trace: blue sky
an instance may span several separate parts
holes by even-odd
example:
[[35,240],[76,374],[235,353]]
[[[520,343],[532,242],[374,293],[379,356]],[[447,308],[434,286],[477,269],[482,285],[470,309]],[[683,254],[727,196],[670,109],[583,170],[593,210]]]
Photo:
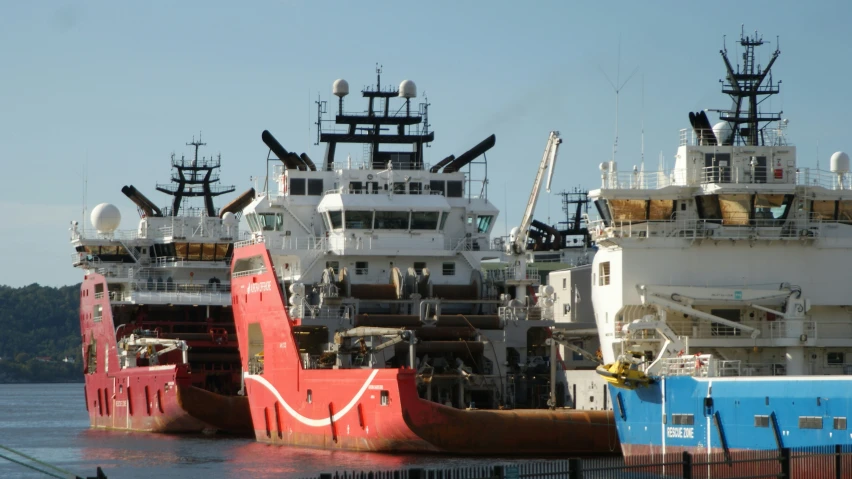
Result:
[[[0,203],[6,214],[0,225],[2,236],[0,285],[68,285],[80,281],[82,272],[71,267],[67,223],[82,216],[84,166],[88,172],[87,204],[110,202],[122,209],[124,230],[136,227],[136,208],[119,191],[124,184],[132,184],[163,206],[169,199],[153,187],[169,178],[169,153],[190,153],[184,144],[202,130],[208,153],[222,153],[224,182],[242,191],[252,186],[248,178],[263,174],[267,150],[260,140],[261,130],[270,129],[287,149],[322,158],[322,149],[313,145],[316,94],[330,100],[333,80],[347,78],[354,92],[375,81],[375,62],[384,64],[383,84],[412,79],[431,101],[430,120],[437,137],[426,155],[429,162],[462,152],[494,132],[498,141],[489,154],[490,197],[511,226],[519,221],[549,130],[561,130],[563,138],[553,190],[598,186],[598,164],[612,156],[615,94],[603,72],[615,81],[620,43],[622,82],[637,66],[639,70],[620,94],[619,167],[625,170],[640,162],[640,126],[644,121],[646,170],[655,170],[661,150],[671,166],[680,129],[688,126],[687,112],[730,105],[719,91],[724,72],[719,52],[724,34],[732,55],[742,24],[773,42],[759,53],[765,65],[779,34],[782,54],[774,69],[776,79],[783,79],[782,92],[770,105],[789,119],[789,139],[798,146],[800,166],[815,166],[818,150],[824,166],[832,151],[852,149],[849,125],[852,29],[852,2],[755,1],[751,2],[505,2],[501,1],[359,2],[138,2],[0,2]],[[536,217],[554,223],[562,218],[558,195],[541,197]],[[349,108],[362,107],[356,96],[349,96]]]

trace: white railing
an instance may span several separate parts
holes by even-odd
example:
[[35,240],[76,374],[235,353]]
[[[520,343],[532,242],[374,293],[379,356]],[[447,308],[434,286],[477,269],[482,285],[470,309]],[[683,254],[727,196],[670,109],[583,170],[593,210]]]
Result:
[[260,243],[264,243],[264,237],[260,236],[261,237],[254,237],[246,240],[240,241],[234,243],[234,248],[240,248]]
[[[761,332],[757,339],[801,339],[801,335],[805,334],[810,339],[818,339],[818,321],[806,320],[785,320],[779,319],[772,321],[742,321],[738,323],[744,326],[756,329]],[[716,339],[725,340],[733,338],[750,338],[750,333],[734,327],[705,321],[694,322],[690,320],[670,320],[666,322],[678,336],[687,336],[691,339]],[[852,324],[842,330],[838,328],[833,330],[831,337],[844,338],[852,338]],[[836,325],[842,328],[846,323],[836,322]],[[835,334],[845,334],[845,336],[835,336]]]
[[[687,128],[679,130],[679,146],[698,146],[702,144],[700,140],[702,136],[706,138],[716,138],[715,134],[712,129],[703,129]],[[787,138],[784,132],[785,128],[767,128],[761,131],[761,140],[765,146],[784,146],[788,145]],[[730,145],[722,148],[730,148]]]
[[266,271],[265,267],[262,267],[254,269],[239,272],[235,272],[232,274],[232,278],[236,278],[248,276],[265,273]]
[[705,377],[716,377],[737,376],[741,376],[741,361],[737,360],[722,360],[714,359],[710,354],[704,354],[700,355],[685,355],[676,357],[661,359],[660,376],[682,376]]
[[827,171],[808,168],[798,168],[796,180],[798,185],[803,186],[821,187],[833,190],[852,190],[852,174],[846,173],[843,174]]
[[785,221],[780,219],[756,220],[729,218],[725,220],[687,219],[661,220],[617,220],[609,222],[609,226],[602,220],[589,221],[589,228],[595,241],[608,238],[632,238],[675,237],[691,239],[705,239],[758,240],[764,239],[795,240],[805,238],[815,238],[820,236],[824,224],[837,223],[833,221],[823,221],[815,219],[803,220],[789,219]]

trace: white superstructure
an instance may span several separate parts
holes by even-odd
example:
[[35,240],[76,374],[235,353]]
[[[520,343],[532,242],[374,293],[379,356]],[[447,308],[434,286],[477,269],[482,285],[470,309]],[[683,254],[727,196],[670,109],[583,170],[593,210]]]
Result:
[[767,75],[779,52],[775,53],[764,71],[755,73],[753,48],[763,43],[759,38],[743,37],[745,67],[735,72],[722,51],[729,72],[723,91],[735,99],[733,108],[719,112],[723,124],[710,128],[705,113],[689,114],[694,128],[681,130],[674,170],[657,172],[619,171],[614,161],[601,164],[601,188],[590,192],[601,218],[591,226],[598,249],[592,267],[592,296],[605,364],[624,358],[650,373],[660,373],[680,355],[710,355],[727,369],[713,374],[765,375],[786,374],[844,374],[852,363],[852,299],[847,272],[852,264],[852,193],[846,153],[832,155],[832,172],[798,167],[795,147],[786,141],[786,122],[779,115],[757,111],[759,96],[778,93],[778,85]]

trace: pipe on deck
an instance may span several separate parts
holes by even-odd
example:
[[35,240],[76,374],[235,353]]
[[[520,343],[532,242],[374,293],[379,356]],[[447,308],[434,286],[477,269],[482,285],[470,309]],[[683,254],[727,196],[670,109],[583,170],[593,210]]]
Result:
[[479,156],[483,154],[495,145],[496,141],[496,136],[493,134],[469,150],[459,156],[452,161],[443,169],[443,173],[450,173],[458,171]]
[[262,140],[279,159],[284,163],[286,168],[289,169],[307,170],[307,166],[298,155],[288,152],[267,129],[262,132]]
[[160,209],[152,202],[132,185],[122,187],[121,192],[124,194],[142,210],[147,217],[162,217],[163,215]]

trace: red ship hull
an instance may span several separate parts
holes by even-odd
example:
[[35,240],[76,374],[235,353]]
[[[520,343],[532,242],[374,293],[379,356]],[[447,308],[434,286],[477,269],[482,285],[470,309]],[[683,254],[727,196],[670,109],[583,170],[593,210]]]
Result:
[[[247,434],[251,432],[248,399],[243,396],[224,396],[191,385],[191,372],[186,365],[167,364],[156,366],[143,366],[121,369],[119,361],[115,328],[104,277],[97,274],[88,274],[81,287],[80,323],[82,333],[86,405],[92,427],[125,430],[167,433],[189,433],[207,431],[222,431]],[[101,292],[96,293],[95,285],[103,285]]]
[[289,318],[265,245],[259,244],[241,248],[235,252],[235,259],[253,257],[263,262],[265,273],[232,278],[232,300],[243,369],[247,372],[252,354],[263,350],[263,372],[245,376],[255,434],[259,441],[277,444],[368,451],[440,452],[445,453],[535,455],[572,453],[581,454],[618,453],[618,441],[612,413],[604,411],[546,410],[461,410],[422,399],[418,396],[415,371],[409,368],[369,369],[303,369],[292,328],[299,323]]

